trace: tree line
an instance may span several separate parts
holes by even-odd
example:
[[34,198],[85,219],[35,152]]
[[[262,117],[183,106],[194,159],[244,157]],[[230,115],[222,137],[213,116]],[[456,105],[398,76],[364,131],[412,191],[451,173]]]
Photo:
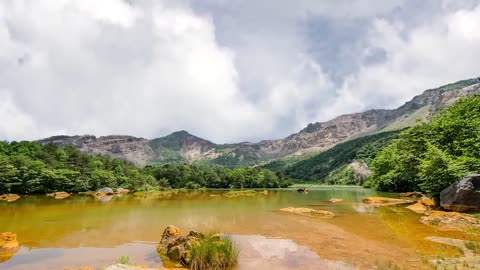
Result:
[[93,191],[103,187],[119,188],[120,187],[129,189],[133,191],[144,191],[171,188],[268,188],[285,187],[291,184],[290,180],[281,173],[275,173],[267,169],[253,167],[234,169],[229,169],[221,167],[206,167],[187,164],[181,164],[157,166],[151,165],[139,168],[128,162],[103,155],[88,155],[71,146],[60,147],[52,143],[44,145],[39,143],[22,141],[24,142],[0,142],[0,193],[15,193],[28,194],[43,193],[59,191],[74,192]]

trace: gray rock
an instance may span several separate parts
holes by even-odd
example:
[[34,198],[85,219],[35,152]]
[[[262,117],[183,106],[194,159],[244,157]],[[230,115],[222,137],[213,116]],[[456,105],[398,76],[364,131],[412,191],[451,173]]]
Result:
[[103,193],[107,195],[113,195],[114,193],[114,192],[111,188],[105,187],[97,191],[97,193]]
[[440,204],[444,209],[461,212],[471,210],[480,210],[480,174],[475,174],[465,177],[459,181],[454,183],[445,189],[440,193]]

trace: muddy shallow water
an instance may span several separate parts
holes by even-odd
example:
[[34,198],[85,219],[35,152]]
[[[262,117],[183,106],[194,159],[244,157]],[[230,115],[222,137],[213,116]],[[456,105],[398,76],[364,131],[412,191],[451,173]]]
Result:
[[[457,249],[429,241],[424,237],[435,236],[465,239],[471,236],[461,232],[445,232],[418,222],[420,216],[402,207],[371,208],[361,203],[363,197],[376,195],[397,196],[393,194],[383,194],[360,188],[312,188],[308,194],[298,193],[293,190],[271,190],[267,196],[261,193],[254,196],[229,198],[220,195],[223,191],[171,192],[163,194],[115,197],[109,201],[100,201],[90,195],[74,195],[61,201],[45,196],[28,196],[11,203],[0,202],[0,232],[9,231],[16,233],[21,246],[20,251],[10,259],[0,264],[0,269],[62,269],[66,267],[95,266],[99,267],[114,263],[123,255],[129,256],[132,262],[153,267],[163,266],[155,251],[155,247],[167,225],[172,224],[186,231],[195,230],[206,232],[223,232],[231,235],[241,248],[238,269],[372,269],[381,269],[388,266],[398,266],[407,269],[430,269],[427,260],[440,256],[450,256],[459,255]],[[327,210],[336,213],[336,218],[324,219],[300,216],[275,210],[290,206]],[[344,202],[334,203],[327,202],[331,197],[344,198]]]

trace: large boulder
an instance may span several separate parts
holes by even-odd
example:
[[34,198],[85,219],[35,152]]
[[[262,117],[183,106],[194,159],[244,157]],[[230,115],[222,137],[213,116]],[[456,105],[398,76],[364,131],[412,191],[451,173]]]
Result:
[[440,193],[440,204],[442,208],[449,210],[461,212],[472,210],[480,210],[480,174],[473,174],[475,175],[466,176],[461,180],[452,184]]

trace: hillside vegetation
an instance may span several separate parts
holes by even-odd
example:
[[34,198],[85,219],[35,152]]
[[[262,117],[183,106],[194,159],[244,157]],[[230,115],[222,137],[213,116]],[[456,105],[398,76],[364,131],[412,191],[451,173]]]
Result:
[[368,164],[382,148],[390,143],[393,139],[397,138],[399,131],[390,131],[354,139],[337,145],[326,151],[303,160],[301,159],[298,161],[294,159],[286,160],[280,160],[264,165],[265,168],[283,172],[289,177],[301,182],[315,181],[321,183],[326,183],[331,175],[338,170],[343,168],[354,160],[362,161]]
[[478,172],[480,168],[480,95],[475,95],[471,97],[461,98],[452,105],[435,116],[430,123],[422,123],[402,132],[399,137],[381,151],[371,163],[371,168],[374,174],[366,184],[382,191],[409,191],[413,190],[420,191],[436,196],[440,191],[461,177],[471,172]]
[[83,153],[71,146],[60,147],[52,143],[46,144],[27,142],[0,142],[0,193],[42,193],[59,191],[76,192],[95,190],[104,187],[116,188],[121,187],[136,191],[146,191],[173,187],[174,188],[252,188],[285,187],[291,183],[283,174],[260,168],[241,168],[233,170],[224,168],[210,168],[184,164],[157,166],[148,166],[144,168],[139,168],[128,162],[102,155],[90,155]]

